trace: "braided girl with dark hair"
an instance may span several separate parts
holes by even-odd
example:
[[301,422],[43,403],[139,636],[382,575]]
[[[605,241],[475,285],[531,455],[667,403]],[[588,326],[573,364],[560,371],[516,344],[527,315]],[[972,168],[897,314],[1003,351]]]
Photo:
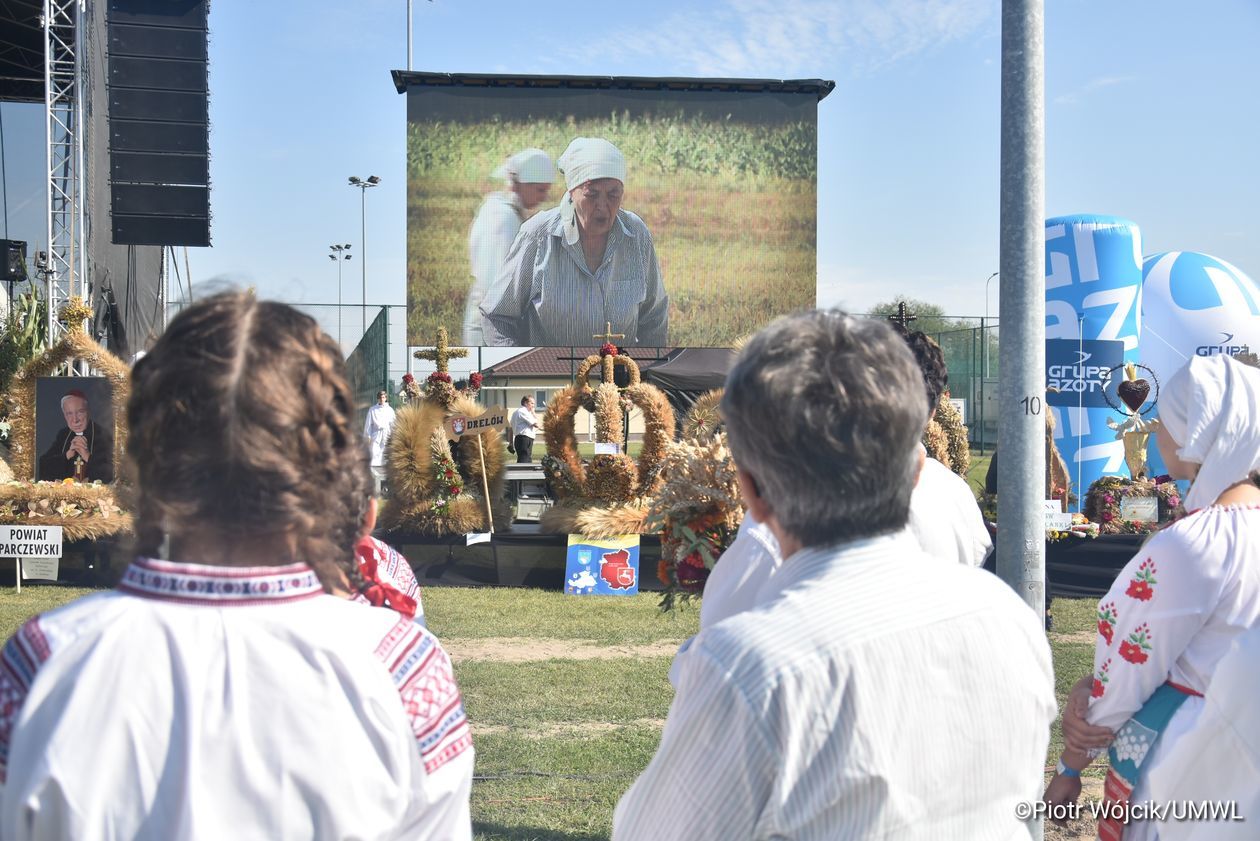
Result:
[[366,450],[355,430],[354,405],[339,349],[310,317],[290,307],[231,292],[208,299],[176,317],[149,354],[136,363],[128,409],[128,451],[135,473],[135,525],[138,553],[155,557],[165,533],[171,536],[171,558],[221,564],[306,562],[313,568],[328,591],[345,575],[354,583],[353,547],[362,530],[371,489]]
[[[410,585],[378,586],[362,598],[396,608],[391,611],[328,594],[362,587],[353,547],[372,522],[367,448],[356,432],[354,403],[338,348],[311,318],[285,305],[260,301],[250,294],[226,293],[200,301],[179,315],[132,372],[127,455],[139,556],[125,570],[117,590],[93,595],[26,622],[0,654],[0,836],[68,840],[87,837],[214,839],[239,837],[289,838],[472,839],[469,806],[473,765],[471,734],[448,656],[421,624],[394,611],[420,606]],[[406,564],[385,547],[373,546],[372,569],[392,573]],[[153,558],[168,536],[174,562]],[[39,699],[35,711],[23,710],[28,695]]]

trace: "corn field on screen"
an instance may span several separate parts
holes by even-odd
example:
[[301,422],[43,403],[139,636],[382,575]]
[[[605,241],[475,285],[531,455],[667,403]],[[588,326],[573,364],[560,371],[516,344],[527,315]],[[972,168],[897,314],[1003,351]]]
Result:
[[814,306],[816,281],[817,93],[416,86],[407,90],[408,342],[418,346],[434,345],[437,328],[446,327],[453,345],[516,347],[592,347],[608,342],[624,347],[729,347],[780,315]]

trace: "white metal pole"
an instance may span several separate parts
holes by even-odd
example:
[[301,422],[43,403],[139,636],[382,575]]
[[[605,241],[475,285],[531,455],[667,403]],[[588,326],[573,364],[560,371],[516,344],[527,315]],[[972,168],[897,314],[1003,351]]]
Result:
[[[1045,323],[1044,182],[1044,0],[1003,0],[1001,43],[1000,288],[999,313],[1003,339],[999,349],[1001,454],[998,470],[998,573],[1041,618],[1045,613],[1044,521],[1045,451]],[[1036,837],[1042,837],[1038,823]]]
[[362,264],[362,334],[366,335],[366,265],[367,263],[366,238],[365,205],[366,186],[361,186],[361,230],[362,250],[361,254]]

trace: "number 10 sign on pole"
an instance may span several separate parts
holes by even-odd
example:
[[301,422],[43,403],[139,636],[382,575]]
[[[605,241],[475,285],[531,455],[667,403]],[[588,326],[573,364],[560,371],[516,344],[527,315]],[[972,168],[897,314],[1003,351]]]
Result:
[[14,558],[16,565],[16,589],[19,594],[23,577],[39,579],[56,580],[58,576],[59,560],[62,556],[63,542],[63,532],[60,526],[11,526],[0,526],[0,558]]

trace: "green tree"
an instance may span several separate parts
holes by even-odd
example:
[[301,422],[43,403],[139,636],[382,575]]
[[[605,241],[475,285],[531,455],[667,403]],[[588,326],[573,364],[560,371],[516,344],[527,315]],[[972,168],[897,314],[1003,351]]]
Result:
[[44,351],[47,346],[47,304],[36,288],[20,294],[14,303],[9,318],[3,326],[3,334],[0,338],[0,390],[7,389],[9,382],[21,366]]

